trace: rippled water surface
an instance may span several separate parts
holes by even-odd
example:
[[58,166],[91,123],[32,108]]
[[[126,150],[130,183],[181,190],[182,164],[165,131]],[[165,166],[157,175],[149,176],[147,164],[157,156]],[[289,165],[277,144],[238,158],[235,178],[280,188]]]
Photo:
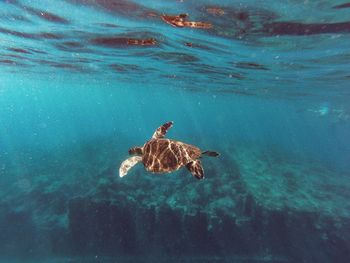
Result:
[[[349,177],[350,143],[350,72],[350,3],[342,1],[245,1],[175,0],[171,1],[83,0],[48,1],[2,0],[0,4],[0,262],[339,262],[350,262],[350,181]],[[128,156],[128,148],[142,146],[159,126],[168,121],[174,121],[174,127],[167,133],[167,137],[195,145],[204,150],[220,151],[219,158],[201,158],[206,179],[197,181],[185,167],[171,174],[155,175],[146,171],[141,163],[135,166],[126,177],[119,178],[119,166]]]

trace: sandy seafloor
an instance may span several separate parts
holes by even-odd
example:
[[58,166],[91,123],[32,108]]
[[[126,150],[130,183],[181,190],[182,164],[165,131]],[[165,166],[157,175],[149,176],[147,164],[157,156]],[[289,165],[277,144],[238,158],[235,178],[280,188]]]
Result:
[[[286,2],[224,1],[219,4],[212,1],[102,1],[78,0],[34,2],[22,1],[0,1],[0,184],[0,263],[190,262],[350,262],[350,165],[349,46],[349,18],[347,4],[324,1]],[[167,137],[193,144],[204,150],[220,151],[219,158],[202,157],[205,179],[198,181],[185,168],[170,174],[158,175],[147,173],[141,164],[135,166],[124,179],[118,176],[119,164],[128,157],[128,148],[143,145],[152,135],[156,128],[166,121],[175,121]],[[206,29],[173,27],[162,20],[160,15],[189,13],[189,19],[211,23],[213,28]],[[157,43],[150,46],[129,44],[139,41],[153,38]]]

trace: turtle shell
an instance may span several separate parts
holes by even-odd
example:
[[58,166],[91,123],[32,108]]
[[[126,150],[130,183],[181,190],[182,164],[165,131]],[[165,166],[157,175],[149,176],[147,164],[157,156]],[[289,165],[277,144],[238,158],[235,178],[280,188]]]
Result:
[[177,141],[173,140],[165,139],[152,139],[145,144],[143,148],[143,154],[142,161],[146,169],[147,170],[154,173],[165,173],[174,171],[178,169],[201,156],[201,150],[197,147]]

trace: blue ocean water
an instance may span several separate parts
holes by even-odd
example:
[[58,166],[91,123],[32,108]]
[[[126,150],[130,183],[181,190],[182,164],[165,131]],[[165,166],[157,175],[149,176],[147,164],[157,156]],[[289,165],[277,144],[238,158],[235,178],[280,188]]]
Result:
[[[350,4],[342,1],[231,1],[79,0],[51,1],[7,0],[0,3],[0,262],[350,262],[350,181],[349,177],[350,143],[349,67],[350,61]],[[195,145],[204,150],[220,151],[219,158],[202,158],[205,180],[198,180],[185,168],[170,174],[160,175],[151,174],[140,164],[131,169],[126,177],[120,178],[118,174],[120,163],[127,158],[129,148],[143,145],[161,124],[174,120],[174,126],[167,132],[167,137]]]

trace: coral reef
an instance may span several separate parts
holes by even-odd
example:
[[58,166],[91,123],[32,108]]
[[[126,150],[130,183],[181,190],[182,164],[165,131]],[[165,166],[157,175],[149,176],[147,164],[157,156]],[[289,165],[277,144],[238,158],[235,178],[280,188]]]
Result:
[[106,257],[100,262],[109,262],[108,257],[125,257],[124,259],[141,257],[145,261],[157,258],[181,258],[194,261],[204,257],[211,260],[226,259],[228,263],[235,257],[240,262],[291,262],[333,262],[341,257],[341,263],[350,260],[350,220],[347,202],[349,185],[317,163],[302,161],[277,152],[256,147],[237,146],[233,149],[221,149],[220,165],[209,159],[203,160],[208,178],[200,182],[191,177],[190,172],[183,170],[163,176],[148,174],[140,167],[121,180],[116,173],[120,162],[110,156],[118,156],[116,143],[105,139],[54,152],[45,154],[47,162],[39,167],[31,165],[27,172],[33,175],[28,182],[14,183],[7,194],[2,193],[0,207],[0,254],[7,256],[35,257],[39,255],[53,255],[72,258],[71,262],[78,262],[81,257]]

